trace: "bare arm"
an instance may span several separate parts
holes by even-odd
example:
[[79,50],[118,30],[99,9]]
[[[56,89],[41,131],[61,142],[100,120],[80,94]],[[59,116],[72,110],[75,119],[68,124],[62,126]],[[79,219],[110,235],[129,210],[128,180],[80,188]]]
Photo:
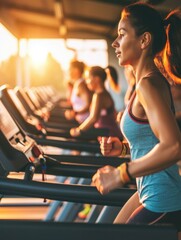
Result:
[[85,131],[89,129],[95,124],[98,119],[99,118],[102,107],[101,99],[102,101],[102,99],[100,94],[96,94],[96,92],[93,96],[91,105],[90,114],[89,116],[79,127],[80,130]]
[[90,110],[90,114],[88,118],[78,127],[76,128],[72,128],[70,131],[71,136],[79,136],[81,133],[81,131],[86,131],[92,127],[99,117],[100,116],[100,112],[102,108],[101,103],[101,98],[98,93],[97,95],[96,92],[93,96]]
[[173,114],[170,109],[169,104],[165,97],[164,98],[163,91],[159,92],[155,86],[150,83],[149,79],[145,79],[140,82],[137,92],[139,100],[145,111],[149,121],[151,127],[155,135],[159,140],[159,142],[149,153],[133,162],[129,163],[129,170],[130,174],[134,177],[142,176],[156,172],[164,169],[170,166],[176,162],[181,159],[181,136]]
[[91,100],[92,96],[90,92],[84,82],[83,82],[79,85],[78,94],[81,98],[85,104],[85,106],[78,112],[80,113],[84,113],[88,111],[89,111]]

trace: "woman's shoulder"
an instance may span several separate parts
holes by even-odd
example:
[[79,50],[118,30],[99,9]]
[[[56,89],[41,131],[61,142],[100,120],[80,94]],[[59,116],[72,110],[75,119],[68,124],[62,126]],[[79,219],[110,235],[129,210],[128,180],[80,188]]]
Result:
[[161,97],[163,100],[163,98],[167,100],[165,101],[170,101],[170,89],[168,81],[167,81],[163,75],[158,73],[159,74],[154,74],[146,77],[142,79],[141,80],[137,85],[136,88],[136,93],[139,99],[145,101],[149,100],[147,99],[151,99],[154,101],[158,101]]
[[78,87],[79,91],[91,93],[87,86],[86,82],[83,80],[82,80],[79,85]]
[[99,93],[97,93],[98,97],[102,99],[112,99],[111,94],[106,90],[103,91]]
[[111,101],[112,101],[111,95],[106,91],[101,91],[103,92],[98,92],[97,94],[96,91],[93,95],[94,98],[101,102],[101,105],[105,105],[109,103]]
[[137,85],[136,86],[137,91],[139,89],[144,89],[145,91],[148,90],[148,91],[153,90],[157,90],[159,91],[165,88],[168,88],[169,83],[167,81],[163,75],[158,71],[158,72],[151,73],[141,78]]

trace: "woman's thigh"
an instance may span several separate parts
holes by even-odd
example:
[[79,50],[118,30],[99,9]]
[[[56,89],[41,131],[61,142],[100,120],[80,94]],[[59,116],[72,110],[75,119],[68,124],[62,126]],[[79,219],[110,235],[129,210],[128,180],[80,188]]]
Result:
[[177,211],[163,213],[153,212],[145,208],[141,205],[132,213],[132,214],[128,220],[127,223],[132,224],[146,224],[150,225],[157,224],[170,224],[174,225],[177,229],[179,231],[181,231],[181,210]]
[[118,215],[117,216],[114,222],[115,223],[120,223],[118,224],[125,223],[126,223],[128,219],[134,211],[136,209],[140,206],[139,199],[137,191],[136,193],[134,193],[131,197],[125,204],[122,208]]

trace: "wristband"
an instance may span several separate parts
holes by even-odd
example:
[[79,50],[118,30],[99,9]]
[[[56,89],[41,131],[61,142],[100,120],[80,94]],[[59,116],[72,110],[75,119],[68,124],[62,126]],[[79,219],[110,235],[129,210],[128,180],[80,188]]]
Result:
[[132,178],[133,179],[130,174],[128,170],[128,163],[124,163],[122,164],[118,167],[117,168],[120,172],[120,179],[123,184],[125,184],[131,182]]
[[121,157],[125,157],[127,153],[127,148],[125,144],[123,142],[122,145]]

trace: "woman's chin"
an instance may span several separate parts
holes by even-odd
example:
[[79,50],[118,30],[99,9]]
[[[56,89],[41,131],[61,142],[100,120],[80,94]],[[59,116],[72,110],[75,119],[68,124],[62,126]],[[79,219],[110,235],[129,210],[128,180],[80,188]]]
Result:
[[123,63],[125,62],[119,61],[119,66],[125,67],[123,66],[127,65]]
[[125,66],[126,64],[126,62],[119,58],[118,60],[119,66]]

